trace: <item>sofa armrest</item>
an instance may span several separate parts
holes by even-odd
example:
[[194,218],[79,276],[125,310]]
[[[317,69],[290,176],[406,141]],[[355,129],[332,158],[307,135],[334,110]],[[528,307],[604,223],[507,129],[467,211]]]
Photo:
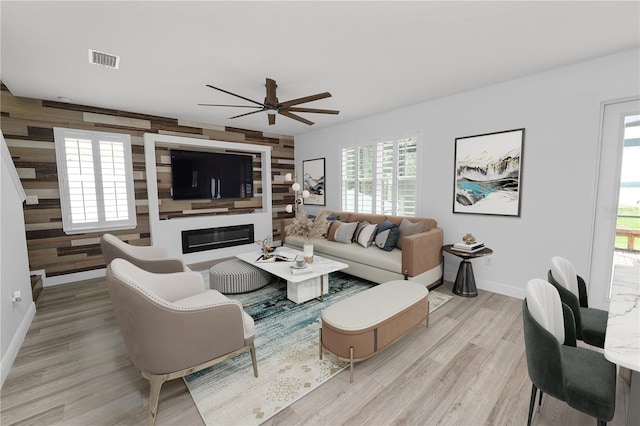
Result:
[[441,264],[442,260],[442,255],[441,250],[443,243],[443,229],[437,227],[425,232],[404,237],[402,244],[402,273],[412,277],[419,275]]

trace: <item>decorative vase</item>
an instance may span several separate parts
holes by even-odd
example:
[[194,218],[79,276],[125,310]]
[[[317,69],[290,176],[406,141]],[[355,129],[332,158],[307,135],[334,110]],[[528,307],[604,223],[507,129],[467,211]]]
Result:
[[309,264],[313,263],[313,245],[309,243],[305,243],[303,246],[304,257],[305,261]]
[[471,244],[475,242],[476,240],[476,239],[471,233],[467,233],[462,239],[467,244]]

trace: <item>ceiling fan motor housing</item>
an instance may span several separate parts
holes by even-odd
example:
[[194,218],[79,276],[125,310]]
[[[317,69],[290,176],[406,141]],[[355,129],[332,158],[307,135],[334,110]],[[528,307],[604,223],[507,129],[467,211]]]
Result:
[[232,107],[255,108],[255,111],[230,117],[232,119],[265,111],[267,112],[269,125],[275,125],[275,114],[280,114],[309,125],[313,125],[313,122],[293,113],[294,112],[329,114],[339,114],[338,110],[331,110],[294,107],[297,105],[330,97],[332,95],[328,92],[321,93],[280,103],[276,95],[277,84],[275,80],[266,77],[266,96],[263,103],[262,103],[210,85],[206,86],[250,102],[259,106],[229,105],[199,104],[206,106],[219,106]]

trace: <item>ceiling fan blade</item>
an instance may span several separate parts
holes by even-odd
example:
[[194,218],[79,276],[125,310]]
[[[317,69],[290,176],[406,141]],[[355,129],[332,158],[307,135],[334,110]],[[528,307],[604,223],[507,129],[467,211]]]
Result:
[[274,114],[266,114],[268,115],[268,119],[269,125],[275,125],[276,119],[276,115]]
[[254,100],[238,95],[220,88],[215,87],[207,84],[206,86],[211,88],[222,92],[239,98],[256,104],[261,106],[265,106],[263,104]]
[[233,119],[249,115],[261,112],[263,111],[263,109],[259,109],[261,110],[258,110],[242,114],[231,117],[229,117],[229,119]]
[[310,108],[298,107],[289,107],[291,108],[286,108],[286,111],[295,112],[315,113],[328,114],[339,114],[339,111],[335,110],[319,109]]
[[290,118],[304,123],[309,125],[313,125],[315,123],[311,121],[294,114],[291,113],[285,110],[280,110],[278,113],[285,116]]
[[250,108],[254,108],[259,109],[263,108],[262,106],[244,105],[236,105],[216,104],[210,104],[200,103],[197,105],[202,106],[207,106],[226,107],[231,107]]
[[322,99],[327,98],[333,96],[329,92],[319,93],[321,94],[312,95],[284,102],[279,105],[281,107],[288,107],[300,104]]
[[266,89],[266,93],[265,104],[276,106],[278,102],[276,95],[276,91],[277,85],[275,80],[268,78],[266,78],[266,83],[265,85]]

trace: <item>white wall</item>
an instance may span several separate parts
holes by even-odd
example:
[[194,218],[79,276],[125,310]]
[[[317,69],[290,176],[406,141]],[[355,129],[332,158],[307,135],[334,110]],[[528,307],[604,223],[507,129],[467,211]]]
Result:
[[[3,384],[15,359],[35,313],[35,305],[32,299],[30,280],[23,211],[23,202],[26,198],[4,138],[0,132],[1,169],[0,192],[0,315],[1,322],[0,339],[1,360],[0,371],[0,386]],[[22,296],[22,302],[12,303],[11,296],[14,291],[20,291]]]
[[[600,110],[603,101],[640,95],[640,50],[633,50],[429,102],[297,136],[295,158],[298,171],[303,160],[326,156],[327,209],[339,210],[340,147],[383,137],[419,132],[422,136],[422,179],[418,215],[435,218],[444,230],[445,243],[458,241],[465,233],[471,232],[495,251],[492,257],[473,261],[477,287],[522,298],[525,285],[530,278],[545,278],[551,256],[560,255],[573,260],[579,274],[588,278],[599,151]],[[515,129],[526,128],[523,157],[521,188],[521,217],[510,217],[458,214],[452,214],[454,143],[458,137]],[[445,278],[454,281],[459,260],[446,255]]]

